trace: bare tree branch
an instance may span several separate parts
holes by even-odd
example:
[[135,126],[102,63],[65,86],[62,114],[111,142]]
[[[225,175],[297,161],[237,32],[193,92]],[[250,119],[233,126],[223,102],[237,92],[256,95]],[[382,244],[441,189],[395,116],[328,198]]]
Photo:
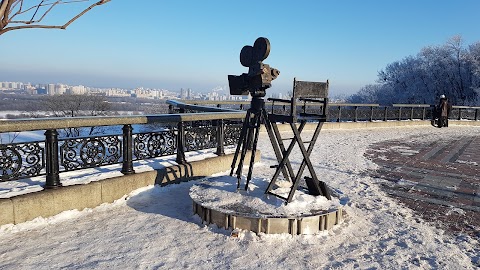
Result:
[[77,15],[69,21],[64,25],[63,25],[62,29],[66,29],[72,22],[76,20],[80,17],[82,16],[93,8],[97,6],[102,5],[110,1],[111,0],[102,0],[98,2],[94,4],[93,4],[89,7]]
[[[77,14],[64,24],[56,24],[52,25],[46,24],[39,24],[56,6],[63,4],[69,4],[83,2],[90,2],[90,0],[71,0],[67,1],[61,0],[50,1],[46,0],[42,0],[37,4],[24,8],[24,0],[0,0],[0,35],[10,31],[22,29],[31,29],[35,28],[44,29],[65,29],[72,23],[95,7],[102,5],[111,1],[112,0],[100,0],[92,4]],[[22,15],[26,15],[30,12],[34,12],[30,19],[27,18],[23,20],[12,20],[16,17]],[[46,8],[46,10],[41,11],[41,10]]]

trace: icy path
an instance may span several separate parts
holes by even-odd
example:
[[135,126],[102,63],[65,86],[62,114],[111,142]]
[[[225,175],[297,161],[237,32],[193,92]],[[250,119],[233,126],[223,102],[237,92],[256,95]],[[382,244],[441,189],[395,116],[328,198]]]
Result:
[[[198,217],[192,216],[191,203],[188,194],[192,182],[162,188],[152,187],[138,190],[125,199],[110,205],[103,205],[92,210],[66,212],[49,219],[40,219],[14,226],[2,226],[0,233],[0,269],[158,269],[177,269],[181,268],[202,269],[352,269],[356,268],[399,269],[478,269],[480,262],[478,251],[479,243],[467,237],[454,238],[417,218],[411,210],[403,207],[384,194],[376,184],[383,179],[374,179],[365,175],[365,170],[374,170],[376,166],[364,158],[363,154],[369,144],[390,139],[397,139],[415,135],[420,139],[429,136],[443,138],[465,134],[480,134],[480,128],[462,127],[451,127],[447,129],[434,129],[429,127],[342,131],[322,131],[312,157],[312,161],[318,174],[334,189],[341,194],[348,216],[347,221],[328,233],[315,236],[259,235],[243,233],[237,238],[230,237],[230,232],[200,224]],[[269,167],[275,161],[266,134],[262,134],[259,146],[263,155],[262,163],[255,167],[254,176],[260,178],[270,178],[273,172]],[[300,156],[296,153],[295,161],[300,162]]]

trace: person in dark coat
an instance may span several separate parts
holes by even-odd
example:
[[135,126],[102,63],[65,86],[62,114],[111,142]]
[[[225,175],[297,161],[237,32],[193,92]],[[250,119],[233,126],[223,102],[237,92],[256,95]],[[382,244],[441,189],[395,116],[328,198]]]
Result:
[[448,117],[449,117],[452,106],[449,104],[448,99],[444,96],[446,95],[441,95],[439,104],[437,106],[438,125],[439,128],[444,127],[448,127]]

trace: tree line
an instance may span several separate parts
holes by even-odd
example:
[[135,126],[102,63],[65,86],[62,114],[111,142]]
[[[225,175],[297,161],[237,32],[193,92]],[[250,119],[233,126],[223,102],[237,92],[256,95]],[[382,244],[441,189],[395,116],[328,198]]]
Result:
[[[94,95],[62,95],[48,96],[21,94],[13,93],[19,91],[12,91],[9,93],[0,93],[0,107],[2,111],[17,111],[22,112],[23,118],[27,117],[56,116],[61,117],[91,115],[116,115],[122,111],[126,111],[141,114],[141,113],[152,114],[168,113],[168,105],[166,105],[164,100],[157,100],[128,97],[110,97]],[[20,118],[12,114],[9,118]]]
[[[19,114],[5,114],[8,119],[25,118],[64,117],[91,116],[101,116],[118,115],[122,112],[127,112],[137,114],[159,114],[168,113],[168,106],[164,100],[156,100],[132,98],[123,97],[121,98],[108,97],[100,95],[65,95],[41,96],[14,94],[3,94],[0,94],[0,107],[3,110],[17,110],[23,112]],[[103,127],[93,126],[88,128],[67,128],[59,130],[60,137],[70,137],[87,136],[105,133]],[[13,142],[19,133],[10,133],[0,137],[0,143],[7,142]]]
[[435,104],[441,94],[445,95],[453,105],[480,106],[480,41],[465,47],[460,36],[454,36],[441,46],[426,46],[415,56],[409,56],[388,65],[378,73],[378,78],[375,84],[366,85],[355,94],[347,98],[348,103],[378,103],[386,105],[394,103],[422,104]]

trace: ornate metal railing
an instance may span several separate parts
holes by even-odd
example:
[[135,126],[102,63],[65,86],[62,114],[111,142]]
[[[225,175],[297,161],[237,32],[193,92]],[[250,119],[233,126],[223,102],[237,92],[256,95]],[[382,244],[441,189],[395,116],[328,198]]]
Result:
[[[206,149],[213,149],[217,155],[224,155],[224,146],[236,143],[241,126],[239,119],[244,119],[245,113],[241,111],[222,109],[212,110],[208,107],[204,108],[197,106],[196,111],[208,111],[208,113],[190,113],[159,115],[118,117],[83,117],[65,118],[8,120],[0,122],[0,133],[45,130],[45,140],[28,142],[0,144],[0,181],[8,181],[45,175],[46,179],[45,188],[56,188],[61,186],[60,173],[70,171],[122,163],[122,174],[134,174],[133,161],[172,155],[176,155],[175,159],[177,163],[185,163],[185,152]],[[122,126],[122,134],[66,138],[60,138],[57,129],[93,127],[91,126]],[[134,133],[132,125],[144,125],[153,123],[160,124],[159,130],[138,133]]]
[[[362,104],[340,103],[328,103],[328,116],[327,121],[334,122],[340,122],[349,121],[353,122],[362,121],[387,121],[410,120],[424,120],[432,118],[434,105],[425,104],[392,104],[392,106],[385,106],[378,104]],[[250,101],[215,101],[193,100],[185,100],[181,102],[192,104],[196,104],[218,108],[224,108],[240,110],[245,110],[249,108]],[[480,116],[479,113],[480,107],[462,106],[454,106],[449,119],[464,120],[479,120]],[[278,102],[273,103],[267,101],[266,107],[269,112],[288,114],[290,110],[289,105]],[[316,111],[320,111],[321,107],[317,104],[309,104],[306,106],[312,106],[311,110]]]
[[[246,114],[240,110],[248,109],[250,102],[187,101],[209,106],[194,105],[176,101],[168,101],[171,111],[178,111],[174,114],[140,116],[56,118],[8,120],[0,122],[0,133],[40,130],[44,130],[45,140],[0,144],[0,182],[46,175],[46,188],[55,188],[61,186],[60,172],[69,171],[115,164],[122,164],[121,172],[125,174],[134,173],[133,161],[175,155],[175,160],[179,163],[185,163],[185,152],[212,148],[218,156],[224,154],[224,146],[236,144],[241,128],[241,120]],[[336,122],[345,121],[377,121],[417,119],[423,120],[432,118],[432,106],[423,104],[395,104],[391,106],[381,106],[377,104],[347,104],[331,103],[328,107],[329,116],[328,121]],[[74,128],[86,128],[95,126],[118,126],[123,128],[121,134],[68,138],[60,138],[57,129]],[[480,107],[454,106],[451,119],[478,120]],[[160,128],[153,131],[133,133],[133,125],[160,124]],[[286,113],[291,108],[280,103],[267,103],[266,109]],[[314,106],[308,110],[319,110],[322,108]]]

